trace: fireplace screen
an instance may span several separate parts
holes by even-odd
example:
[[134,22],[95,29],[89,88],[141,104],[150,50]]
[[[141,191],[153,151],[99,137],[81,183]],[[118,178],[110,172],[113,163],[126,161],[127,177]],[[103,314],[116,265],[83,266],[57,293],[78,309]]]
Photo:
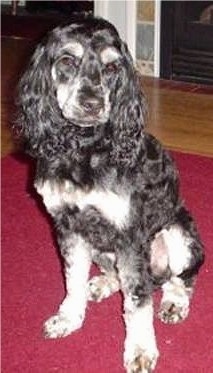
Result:
[[172,2],[162,1],[162,28],[161,49],[162,53],[161,64],[161,77],[173,79],[213,84],[213,1],[182,1]]

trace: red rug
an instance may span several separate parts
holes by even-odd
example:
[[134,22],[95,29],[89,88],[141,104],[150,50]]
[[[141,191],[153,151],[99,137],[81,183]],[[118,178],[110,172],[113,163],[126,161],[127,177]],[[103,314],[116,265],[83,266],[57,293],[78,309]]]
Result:
[[[36,200],[31,184],[32,169],[26,161],[11,157],[7,157],[2,162],[2,373],[52,373],[56,372],[65,373],[123,373],[122,360],[124,335],[121,296],[117,294],[99,304],[89,303],[85,324],[81,330],[64,339],[58,340],[45,340],[41,333],[43,321],[55,312],[64,294],[63,278],[50,223],[38,198]],[[156,331],[159,349],[162,353],[155,373],[196,373],[209,372],[213,370],[213,299],[212,287],[213,281],[213,231],[212,227],[213,217],[213,159],[203,157],[173,153],[180,171],[182,193],[197,222],[201,236],[206,248],[206,262],[200,274],[192,304],[189,318],[182,324],[174,326],[163,325],[160,321],[155,320]]]

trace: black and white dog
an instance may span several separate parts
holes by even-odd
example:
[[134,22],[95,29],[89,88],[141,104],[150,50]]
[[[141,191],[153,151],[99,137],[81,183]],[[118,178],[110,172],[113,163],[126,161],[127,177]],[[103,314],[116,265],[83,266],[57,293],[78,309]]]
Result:
[[[126,336],[124,352],[124,363],[128,373],[151,372],[155,367],[159,355],[154,332],[152,293],[161,286],[163,293],[159,314],[160,319],[167,323],[176,323],[186,318],[196,276],[204,258],[202,247],[194,222],[179,196],[178,176],[170,157],[155,138],[144,131],[147,108],[145,99],[141,89],[140,78],[135,69],[127,47],[111,24],[102,19],[89,17],[79,19],[71,25],[55,28],[37,48],[19,86],[19,129],[28,151],[37,161],[37,171],[35,185],[55,223],[61,255],[64,261],[67,294],[56,315],[49,318],[44,325],[45,336],[49,338],[65,337],[83,325],[88,300],[100,301],[120,289],[124,297],[124,318],[126,329]],[[90,266],[93,261],[100,266],[102,274],[88,280]]]

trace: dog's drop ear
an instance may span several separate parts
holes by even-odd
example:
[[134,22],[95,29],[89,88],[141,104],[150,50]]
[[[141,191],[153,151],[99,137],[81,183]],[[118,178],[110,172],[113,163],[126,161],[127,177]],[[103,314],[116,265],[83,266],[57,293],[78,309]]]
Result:
[[[31,59],[27,69],[20,80],[18,87],[18,95],[16,103],[18,110],[18,116],[16,128],[23,143],[27,151],[33,155],[37,152],[40,140],[44,132],[49,120],[47,114],[49,98],[51,92],[50,85],[51,87],[50,78],[50,63],[47,56],[45,44],[39,44],[37,47]],[[50,111],[49,113],[49,119],[50,117]]]
[[[148,111],[147,100],[143,91],[142,84],[142,78],[134,63],[133,59],[126,43],[122,41],[121,44],[121,50],[123,58],[123,63],[125,67],[126,72],[126,76],[123,80],[123,87],[119,91],[119,105],[115,105],[119,108],[119,113],[116,113],[116,115],[120,120],[122,124],[129,122],[129,126],[128,127],[135,128],[144,128],[146,124]],[[123,102],[123,104],[120,103]]]
[[122,41],[121,48],[122,54],[125,55],[128,60],[129,63],[133,65],[133,59],[131,54],[129,50],[126,42]]
[[38,45],[34,53],[31,58],[30,62],[26,71],[23,75],[18,85],[19,97],[20,95],[22,100],[23,98],[27,100],[27,97],[23,96],[24,95],[29,95],[29,99],[33,94],[38,95],[43,95],[46,88],[46,86],[45,71],[47,67],[48,61],[45,56],[46,55],[45,50],[45,46],[41,44],[39,45]]
[[120,163],[129,167],[133,167],[139,156],[139,152],[142,157],[143,147],[143,130],[145,126],[147,118],[147,101],[142,89],[141,78],[135,67],[131,56],[125,43],[121,43],[121,47],[124,67],[124,72],[122,81],[115,95],[114,103],[111,118],[110,118],[114,126],[114,137],[115,141],[114,152],[114,158]]

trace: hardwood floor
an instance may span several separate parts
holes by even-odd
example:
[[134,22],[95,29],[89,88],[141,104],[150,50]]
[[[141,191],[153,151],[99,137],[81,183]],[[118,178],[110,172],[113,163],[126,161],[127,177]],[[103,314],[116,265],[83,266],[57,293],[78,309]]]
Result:
[[148,87],[145,85],[150,107],[150,116],[148,124],[148,130],[160,140],[165,146],[169,148],[191,153],[213,156],[213,90],[212,94],[196,93],[189,91],[185,92],[180,90],[165,88],[156,88],[152,85]]
[[[176,149],[180,151],[211,156],[213,156],[213,87],[204,87],[193,84],[187,84],[167,81],[163,81],[158,79],[144,78],[143,86],[149,102],[149,110],[148,131],[155,135],[165,146],[171,149]],[[2,129],[1,133],[2,139],[1,155],[4,156],[12,152],[15,148],[10,134],[9,127],[14,118],[15,106],[14,108],[15,88],[18,80],[35,43],[31,40],[23,38],[2,37],[2,75],[1,90]]]

